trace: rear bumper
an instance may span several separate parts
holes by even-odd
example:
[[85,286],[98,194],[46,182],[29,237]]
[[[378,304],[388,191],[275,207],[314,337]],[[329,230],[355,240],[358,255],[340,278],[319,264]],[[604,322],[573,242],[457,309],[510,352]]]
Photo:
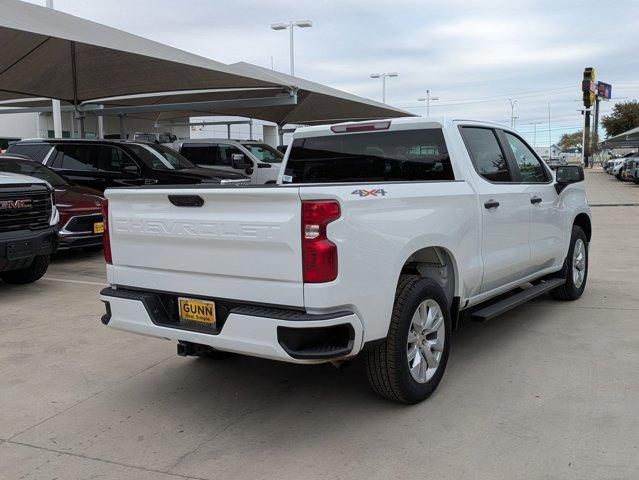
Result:
[[58,235],[57,226],[36,231],[36,232],[28,230],[0,233],[0,271],[13,269],[10,265],[20,263],[24,263],[25,259],[29,259],[39,255],[48,255],[54,253],[58,246]]
[[212,347],[219,350],[294,363],[320,363],[354,356],[360,351],[363,335],[362,323],[355,313],[345,311],[314,315],[299,311],[265,307],[239,306],[230,309],[218,332],[208,333],[186,329],[175,318],[174,312],[168,313],[156,293],[107,288],[101,292],[101,300],[106,304],[107,312],[102,318],[102,323],[116,329],[171,340],[195,343]]

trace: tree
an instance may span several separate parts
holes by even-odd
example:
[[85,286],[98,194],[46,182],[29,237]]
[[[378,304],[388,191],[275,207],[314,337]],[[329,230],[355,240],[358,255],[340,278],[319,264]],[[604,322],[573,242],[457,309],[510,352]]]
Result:
[[563,150],[576,147],[581,147],[583,138],[583,132],[584,131],[580,130],[573,133],[566,133],[562,135],[558,143],[559,147]]
[[639,127],[639,101],[635,100],[616,104],[615,104],[611,113],[602,117],[601,122],[602,125],[606,131],[607,137],[611,137],[636,127]]

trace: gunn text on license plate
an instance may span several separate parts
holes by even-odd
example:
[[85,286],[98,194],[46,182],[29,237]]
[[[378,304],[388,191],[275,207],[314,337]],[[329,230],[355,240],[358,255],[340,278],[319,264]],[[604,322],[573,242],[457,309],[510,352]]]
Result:
[[180,320],[200,322],[211,325],[214,325],[216,321],[215,308],[215,302],[181,297],[178,299]]

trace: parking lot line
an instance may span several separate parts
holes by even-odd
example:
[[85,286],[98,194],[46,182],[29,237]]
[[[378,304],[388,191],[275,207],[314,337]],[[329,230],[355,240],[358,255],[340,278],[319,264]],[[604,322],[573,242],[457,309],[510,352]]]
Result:
[[10,440],[7,440],[3,443],[23,447],[32,448],[61,455],[67,455],[73,457],[91,461],[100,462],[143,471],[145,472],[161,474],[170,477],[181,478],[191,480],[209,480],[203,477],[200,477],[167,472],[161,470],[123,463],[106,459],[99,458],[66,451],[59,450]]
[[102,282],[94,282],[90,281],[78,280],[65,279],[53,277],[46,276],[41,279],[42,280],[46,280],[50,281],[68,283],[88,285],[103,286],[107,286],[107,284]]

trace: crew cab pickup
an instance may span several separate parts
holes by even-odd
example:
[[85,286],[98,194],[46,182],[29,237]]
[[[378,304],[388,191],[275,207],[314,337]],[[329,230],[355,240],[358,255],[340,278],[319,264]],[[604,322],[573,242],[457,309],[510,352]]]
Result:
[[58,248],[58,227],[59,215],[53,200],[53,188],[45,181],[29,176],[0,172],[0,280],[9,283],[21,284],[34,282],[46,273],[49,263],[49,256]]
[[205,185],[170,187],[152,186],[107,190],[104,217],[108,287],[100,293],[107,310],[101,321],[112,328],[178,341],[178,354],[222,357],[231,352],[297,363],[342,362],[363,353],[370,383],[379,394],[399,402],[416,403],[430,396],[442,378],[460,311],[478,320],[487,320],[545,292],[561,300],[579,299],[586,285],[591,224],[581,167],[568,165],[551,171],[517,132],[503,125],[477,121],[404,118],[297,129],[284,160],[277,185],[232,187]]

